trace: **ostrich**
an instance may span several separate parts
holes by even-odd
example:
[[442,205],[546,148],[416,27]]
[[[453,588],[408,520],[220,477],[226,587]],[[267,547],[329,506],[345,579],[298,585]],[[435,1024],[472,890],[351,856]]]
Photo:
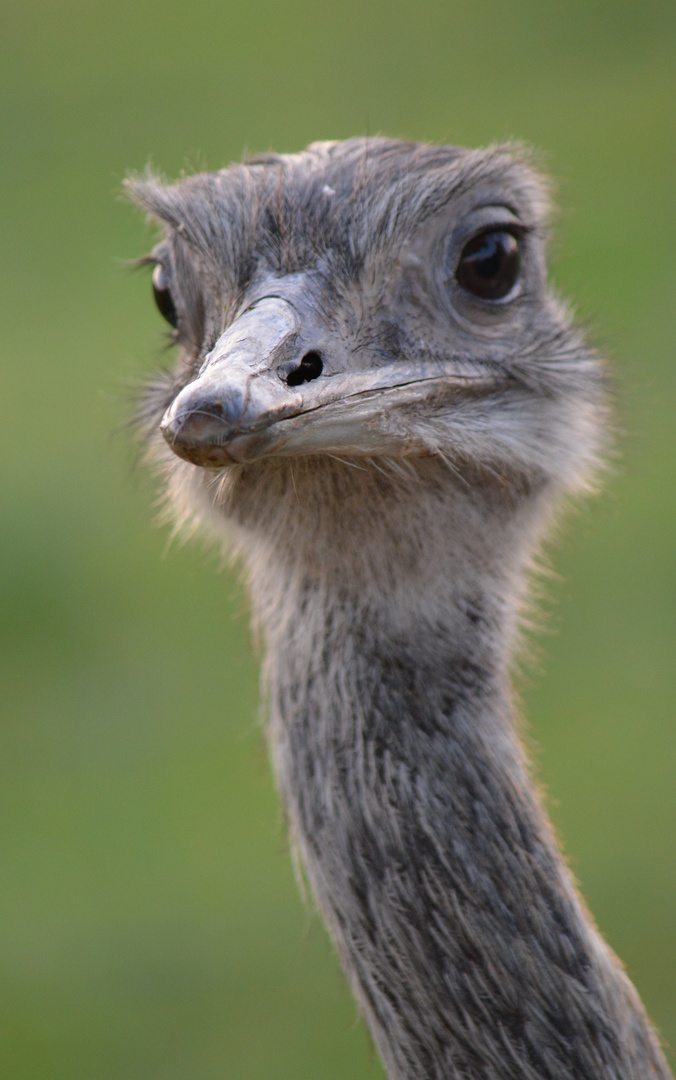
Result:
[[636,992],[583,906],[540,804],[516,729],[510,674],[533,558],[562,498],[589,488],[603,452],[606,417],[603,366],[545,282],[547,186],[522,149],[504,146],[481,151],[376,139],[317,144],[296,155],[270,155],[170,184],[148,175],[129,180],[130,195],[164,230],[151,255],[155,300],[183,351],[178,366],[149,387],[142,411],[152,455],[162,471],[168,504],[178,527],[208,527],[240,558],[248,579],[254,623],[262,638],[271,756],[294,847],[391,1080],[666,1080],[670,1073]]

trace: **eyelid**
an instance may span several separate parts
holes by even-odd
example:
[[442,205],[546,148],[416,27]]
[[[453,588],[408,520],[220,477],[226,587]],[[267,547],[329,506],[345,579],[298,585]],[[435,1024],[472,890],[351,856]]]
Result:
[[472,237],[483,232],[502,230],[527,235],[533,231],[533,226],[524,223],[516,212],[506,205],[487,204],[476,208],[466,216],[454,231],[453,239],[454,243],[464,244]]
[[490,201],[485,203],[480,204],[474,207],[466,217],[471,219],[473,216],[482,214],[486,211],[491,212],[495,211],[498,215],[504,212],[516,221],[520,221],[520,215],[518,210],[514,207],[505,203],[494,202]]
[[532,232],[532,227],[523,225],[522,223],[510,222],[495,222],[482,226],[471,231],[464,243],[469,239],[496,232],[504,232],[515,236],[519,238]]
[[[173,296],[173,292],[170,281],[170,276],[167,271],[166,265],[161,260],[153,260],[153,268],[152,277],[153,285],[157,288],[169,291]],[[158,270],[163,277],[163,281],[161,284],[156,279],[158,276]]]

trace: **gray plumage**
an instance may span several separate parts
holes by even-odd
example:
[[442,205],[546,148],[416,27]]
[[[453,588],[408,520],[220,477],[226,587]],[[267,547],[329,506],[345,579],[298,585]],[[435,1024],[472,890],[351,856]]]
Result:
[[541,807],[516,730],[509,676],[533,558],[563,495],[582,493],[593,480],[605,441],[604,368],[546,284],[544,254],[548,212],[547,187],[520,148],[475,150],[357,139],[310,146],[303,154],[265,157],[169,185],[149,176],[130,180],[131,197],[163,227],[164,238],[147,259],[156,266],[156,296],[183,351],[176,370],[158,380],[145,397],[143,420],[174,519],[182,529],[206,526],[240,557],[250,584],[253,618],[263,640],[271,754],[294,845],[391,1080],[645,1080],[670,1075],[640,1000],[580,901]]

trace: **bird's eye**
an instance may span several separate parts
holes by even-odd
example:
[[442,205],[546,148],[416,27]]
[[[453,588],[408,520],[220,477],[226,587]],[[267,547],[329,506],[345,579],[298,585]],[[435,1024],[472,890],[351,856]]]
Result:
[[519,240],[515,235],[504,230],[492,230],[482,232],[470,240],[463,249],[456,272],[457,281],[467,291],[480,299],[492,301],[504,299],[512,291],[519,277],[521,254]]
[[152,277],[152,284],[154,297],[157,308],[165,319],[172,327],[176,328],[178,324],[178,315],[168,283],[166,274],[162,265],[159,263],[155,265]]

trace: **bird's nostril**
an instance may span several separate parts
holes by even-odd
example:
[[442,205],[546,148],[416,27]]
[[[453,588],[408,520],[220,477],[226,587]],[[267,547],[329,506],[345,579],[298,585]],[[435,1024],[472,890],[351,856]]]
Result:
[[299,365],[288,374],[286,381],[288,386],[297,386],[305,382],[311,381],[317,378],[322,374],[323,368],[323,363],[319,354],[315,351],[310,351],[304,355]]

